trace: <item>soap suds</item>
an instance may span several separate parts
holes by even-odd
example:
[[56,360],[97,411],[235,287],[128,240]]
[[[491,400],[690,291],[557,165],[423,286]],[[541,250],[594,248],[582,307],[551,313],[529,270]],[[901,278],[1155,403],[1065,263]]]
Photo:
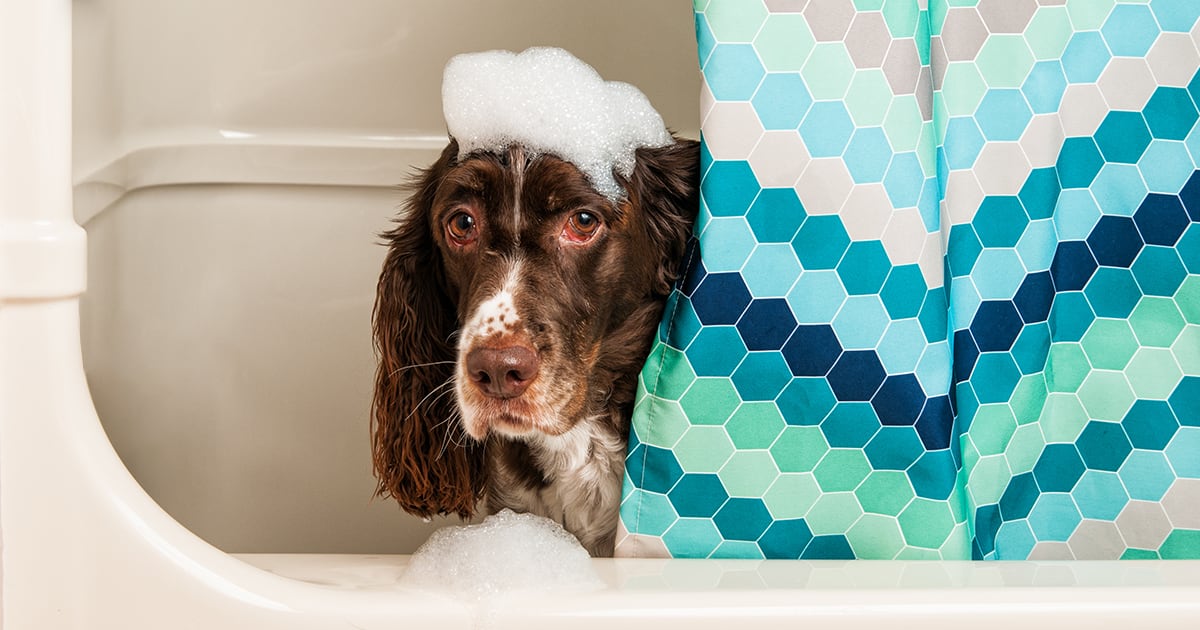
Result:
[[544,592],[594,590],[604,586],[593,568],[588,554],[573,536],[552,520],[532,514],[518,514],[506,509],[475,525],[445,527],[438,530],[414,553],[399,584],[407,587],[444,592],[475,603],[503,593],[525,591]]
[[671,135],[645,95],[627,83],[604,81],[593,68],[560,48],[531,48],[522,52],[494,51],[456,55],[446,66],[443,83],[443,108],[449,134],[459,142],[460,158],[478,150],[498,151],[518,142],[533,151],[552,154],[575,164],[599,192],[615,200],[624,194],[611,172],[627,177],[632,173],[637,148],[664,146],[672,142]]

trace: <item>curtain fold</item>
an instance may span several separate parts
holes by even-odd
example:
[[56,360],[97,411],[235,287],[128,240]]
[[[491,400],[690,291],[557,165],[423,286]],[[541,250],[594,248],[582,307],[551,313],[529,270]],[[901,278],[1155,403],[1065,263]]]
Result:
[[617,555],[693,557],[1027,559],[1200,557],[1200,126],[1199,3],[1177,0],[1129,3],[1106,0],[695,0],[702,94],[703,179],[695,239],[641,380],[627,463]]

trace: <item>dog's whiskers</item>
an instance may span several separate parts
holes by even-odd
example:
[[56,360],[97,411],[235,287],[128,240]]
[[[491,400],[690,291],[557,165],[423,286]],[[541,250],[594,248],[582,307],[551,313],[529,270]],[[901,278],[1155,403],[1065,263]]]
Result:
[[399,373],[410,369],[456,363],[452,360],[446,360],[444,361],[438,361],[401,366],[395,370],[389,373],[389,377],[394,376]]

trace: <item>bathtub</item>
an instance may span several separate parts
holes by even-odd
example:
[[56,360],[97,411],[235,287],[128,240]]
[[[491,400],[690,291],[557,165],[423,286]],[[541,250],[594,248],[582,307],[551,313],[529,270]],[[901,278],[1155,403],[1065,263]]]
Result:
[[411,553],[440,522],[424,523],[371,496],[366,415],[373,362],[367,322],[382,248],[371,244],[403,197],[393,186],[413,167],[428,163],[446,140],[436,96],[443,61],[459,50],[551,44],[568,46],[606,75],[639,84],[673,127],[693,138],[698,132],[693,44],[688,2],[550,3],[433,2],[360,2],[348,16],[342,3],[3,0],[0,6],[0,126],[0,586],[0,628],[391,628],[426,623],[446,627],[609,627],[629,624],[687,628],[810,625],[928,627],[1194,627],[1200,616],[1200,562],[845,562],[622,559],[593,561],[604,589],[558,596],[515,594],[481,605],[395,585]]

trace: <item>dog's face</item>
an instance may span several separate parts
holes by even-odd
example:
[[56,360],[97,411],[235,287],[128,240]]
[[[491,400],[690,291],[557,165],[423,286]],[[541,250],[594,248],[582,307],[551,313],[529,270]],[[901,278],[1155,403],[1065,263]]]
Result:
[[476,153],[447,169],[434,196],[430,227],[443,259],[448,292],[455,303],[459,326],[455,379],[462,426],[472,438],[480,440],[490,433],[519,437],[534,432],[557,436],[570,429],[589,409],[588,400],[595,398],[592,380],[606,336],[654,292],[658,263],[641,214],[649,210],[626,200],[614,203],[594,190],[575,165],[549,155],[533,155],[516,146],[503,153]]
[[373,411],[375,463],[380,493],[396,497],[407,511],[423,515],[446,512],[470,514],[484,485],[482,444],[488,436],[517,439],[565,433],[583,419],[631,406],[637,372],[649,348],[695,215],[699,154],[697,142],[679,141],[664,148],[638,150],[634,172],[620,180],[626,194],[616,202],[597,192],[575,165],[551,155],[530,153],[517,145],[501,152],[478,152],[459,158],[457,145],[451,142],[438,161],[418,178],[403,220],[385,236],[390,247],[379,282],[374,318],[376,344],[380,354]]

